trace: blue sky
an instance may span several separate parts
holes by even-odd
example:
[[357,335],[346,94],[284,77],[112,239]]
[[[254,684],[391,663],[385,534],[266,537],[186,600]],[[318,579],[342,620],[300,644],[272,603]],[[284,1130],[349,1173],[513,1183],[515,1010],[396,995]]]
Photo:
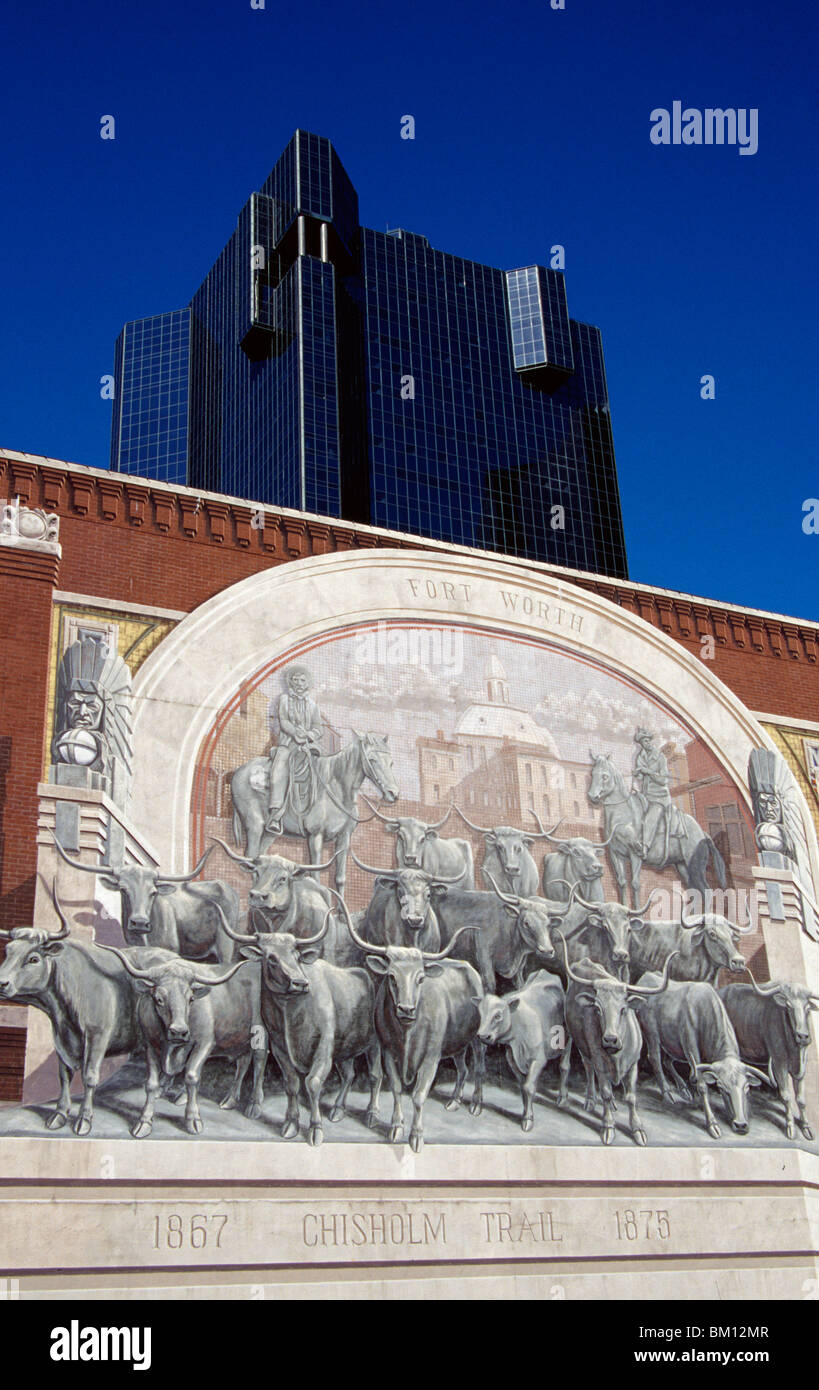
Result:
[[[802,502],[819,494],[816,416],[816,16],[808,1],[709,0],[709,5],[573,0],[555,12],[547,0],[327,4],[251,9],[249,0],[58,4],[48,1],[8,14],[4,23],[3,212],[0,222],[0,445],[107,468],[111,406],[98,395],[122,322],[186,304],[235,226],[238,209],[261,183],[297,125],[331,137],[357,189],[365,226],[405,226],[441,249],[505,268],[547,260],[551,244],[564,244],[570,314],[602,328],[630,567],[634,580],[819,619],[819,537],[802,533]],[[749,157],[734,147],[652,146],[649,113],[676,100],[690,107],[758,108],[759,150]],[[116,116],[116,140],[100,140],[100,117]],[[416,140],[399,138],[403,114],[416,117]],[[700,377],[715,376],[715,400],[700,399]]]

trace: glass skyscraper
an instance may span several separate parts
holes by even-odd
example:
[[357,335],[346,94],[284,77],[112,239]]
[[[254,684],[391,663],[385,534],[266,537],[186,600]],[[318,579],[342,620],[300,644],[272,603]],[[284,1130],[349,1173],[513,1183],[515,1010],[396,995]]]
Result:
[[117,342],[111,468],[120,471],[563,565],[626,578],[627,568],[600,331],[569,318],[563,273],[539,266],[504,271],[432,249],[424,236],[397,229],[382,233],[359,226],[357,194],[329,140],[298,130],[259,192],[253,193],[239,215],[237,229],[187,308],[126,324]]

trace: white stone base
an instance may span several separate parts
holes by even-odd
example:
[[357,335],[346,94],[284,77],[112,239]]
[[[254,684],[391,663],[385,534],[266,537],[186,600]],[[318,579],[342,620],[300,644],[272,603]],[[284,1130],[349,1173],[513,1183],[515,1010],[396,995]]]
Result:
[[5,1139],[0,1140],[2,1271],[10,1297],[148,1298],[444,1298],[805,1299],[819,1291],[817,1241],[819,1158],[796,1148],[615,1150],[436,1146],[414,1156],[407,1148],[338,1144],[317,1149],[266,1143]]

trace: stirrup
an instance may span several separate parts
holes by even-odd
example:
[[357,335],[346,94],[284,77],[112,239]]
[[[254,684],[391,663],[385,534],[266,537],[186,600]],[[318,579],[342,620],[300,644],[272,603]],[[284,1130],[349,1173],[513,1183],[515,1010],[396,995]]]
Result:
[[264,826],[264,832],[279,835],[282,833],[282,826],[281,819],[270,817],[268,817]]

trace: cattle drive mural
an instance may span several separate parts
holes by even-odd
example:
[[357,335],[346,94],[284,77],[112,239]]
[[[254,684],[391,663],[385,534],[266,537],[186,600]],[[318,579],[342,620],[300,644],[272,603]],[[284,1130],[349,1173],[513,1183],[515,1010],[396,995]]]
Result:
[[[774,754],[751,760],[757,831],[746,796],[675,710],[610,670],[543,643],[472,630],[461,634],[457,662],[385,664],[361,657],[360,636],[343,632],[257,672],[217,718],[197,757],[191,807],[191,868],[185,872],[83,859],[53,833],[59,871],[49,888],[60,927],[12,929],[0,969],[0,999],[25,1003],[49,1016],[59,1061],[60,1095],[53,1105],[3,1115],[3,1133],[69,1132],[75,1072],[84,1090],[72,1130],[144,1138],[197,1137],[393,1143],[419,1151],[426,1142],[576,1144],[812,1143],[804,1095],[810,1014],[819,1002],[803,985],[768,978],[751,888],[761,844],[783,864],[798,838],[803,878],[809,871],[805,830]],[[121,939],[107,944],[81,939],[60,891],[60,874],[78,872],[118,901]],[[773,841],[772,786],[786,806],[785,830]],[[716,842],[726,823],[743,832]],[[103,1082],[105,1059],[119,1067]]]

